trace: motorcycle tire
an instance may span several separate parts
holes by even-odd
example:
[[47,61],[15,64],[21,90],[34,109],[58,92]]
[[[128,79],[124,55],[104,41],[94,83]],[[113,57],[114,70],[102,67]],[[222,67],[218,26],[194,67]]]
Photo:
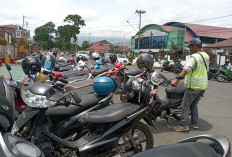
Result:
[[225,81],[225,77],[227,77],[221,74],[218,74],[216,77],[217,81],[220,82],[224,82]]
[[[136,146],[139,151],[139,152],[144,151],[150,149],[154,147],[154,141],[152,132],[149,127],[145,124],[141,122],[139,122],[133,126],[131,130],[130,130],[134,141]],[[146,147],[144,149],[140,147],[143,147],[142,142],[145,140],[141,141],[140,142],[141,138],[138,137],[138,134],[136,137],[135,132],[137,130],[141,131],[145,136],[146,138]],[[117,147],[122,148],[121,143],[126,143],[130,142],[127,137],[127,133],[123,134],[119,139]],[[133,149],[134,153],[134,154],[139,153],[135,151],[134,146],[133,147],[131,143],[130,145],[132,147],[128,148],[125,148],[123,152],[120,153],[123,153],[127,154],[127,150],[131,152],[132,150],[130,149]],[[123,139],[124,141],[120,141],[120,139]],[[125,140],[126,140],[128,141],[125,142]],[[120,155],[123,156],[125,155]],[[132,155],[127,155],[130,156]]]

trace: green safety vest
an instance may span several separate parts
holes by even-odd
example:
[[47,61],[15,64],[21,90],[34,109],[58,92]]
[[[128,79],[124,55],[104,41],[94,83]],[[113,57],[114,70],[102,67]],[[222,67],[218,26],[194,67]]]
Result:
[[[186,88],[189,88],[199,90],[204,90],[208,88],[208,75],[207,73],[209,65],[209,57],[207,53],[203,52],[201,52],[193,54],[190,56],[194,58],[197,65],[196,67],[197,67],[193,72],[193,70],[187,73],[186,77],[185,78],[185,82],[184,84]],[[206,61],[205,62],[204,64],[204,59]],[[207,66],[207,69],[206,71],[206,67]],[[205,66],[205,65],[206,62],[206,66]],[[203,56],[203,58],[201,57]]]

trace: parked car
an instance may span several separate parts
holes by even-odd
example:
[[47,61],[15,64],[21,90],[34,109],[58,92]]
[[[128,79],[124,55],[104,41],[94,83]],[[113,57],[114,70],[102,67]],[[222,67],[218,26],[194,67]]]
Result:
[[117,56],[117,61],[121,64],[128,65],[129,61],[125,55],[120,54],[116,54]]
[[79,51],[76,53],[76,57],[82,56],[85,57],[85,60],[88,61],[89,57],[87,53],[88,52],[83,51]]

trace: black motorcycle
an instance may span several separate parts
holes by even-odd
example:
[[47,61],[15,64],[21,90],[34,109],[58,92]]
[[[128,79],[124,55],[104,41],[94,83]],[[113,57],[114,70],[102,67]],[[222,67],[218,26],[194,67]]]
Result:
[[217,134],[209,134],[205,135],[200,135],[184,139],[179,142],[175,144],[157,147],[137,154],[132,157],[180,157],[184,156],[189,157],[230,157],[231,155],[230,148],[230,144],[229,140],[225,137],[221,135]]
[[[32,85],[24,88],[24,95],[28,95],[24,99],[28,106],[16,121],[14,126],[12,132],[21,138],[31,141],[35,144],[44,152],[45,156],[104,156],[111,156],[117,154],[124,154],[124,156],[130,156],[143,150],[153,148],[153,138],[152,133],[148,126],[139,122],[142,119],[149,113],[149,107],[153,100],[149,101],[145,104],[120,103],[112,105],[96,111],[90,112],[83,112],[82,114],[72,115],[69,114],[75,112],[70,108],[68,113],[64,106],[71,106],[70,103],[74,106],[78,106],[80,110],[86,107],[80,104],[80,98],[78,94],[72,93],[68,94],[65,96],[59,93],[50,86],[39,83],[35,83]],[[53,112],[49,111],[49,110],[58,105],[59,109]],[[149,95],[148,89],[144,91],[144,95]],[[52,113],[57,116],[50,119]],[[104,103],[106,101],[100,101],[98,104]],[[62,117],[66,117],[63,120],[59,121]],[[140,85],[137,90],[142,86],[142,82]],[[82,123],[77,123],[77,119],[81,122]],[[143,138],[139,136],[143,134]],[[138,134],[139,131],[142,134]],[[66,133],[64,134],[64,129]]]
[[211,80],[212,78],[216,79],[218,74],[219,74],[219,71],[216,67],[215,69],[211,63],[209,65],[208,78],[208,80]]
[[0,156],[3,157],[33,157],[44,157],[43,153],[33,144],[29,142],[19,138],[9,133],[13,125],[14,121],[14,97],[13,92],[10,86],[9,87],[7,83],[1,76],[0,78]]

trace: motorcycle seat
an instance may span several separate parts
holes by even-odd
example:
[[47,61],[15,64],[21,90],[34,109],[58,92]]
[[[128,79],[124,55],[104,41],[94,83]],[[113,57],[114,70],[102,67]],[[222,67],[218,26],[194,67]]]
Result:
[[125,72],[125,75],[135,76],[140,73],[143,72],[143,69],[132,69],[134,70],[129,70]]
[[92,75],[95,77],[100,74],[104,72],[107,72],[111,67],[109,65],[108,67],[104,67],[100,69],[95,69]]
[[76,82],[88,79],[89,78],[89,74],[86,74],[86,75],[75,77],[70,77],[67,79],[65,79],[69,82],[68,83]]
[[189,142],[185,143],[181,143],[170,145],[157,147],[137,154],[132,157],[135,157],[175,157],[218,157],[217,153],[208,145],[202,142]]
[[69,70],[71,71],[67,71],[63,72],[63,74],[65,77],[66,78],[72,77],[76,77],[85,75],[89,73],[89,71],[85,71],[75,70]]
[[107,96],[100,96],[95,93],[93,94],[82,95],[81,98],[82,99],[80,103],[79,104],[83,106],[69,105],[68,107],[64,106],[58,106],[50,108],[47,110],[46,114],[50,117],[58,118],[63,117],[63,118],[70,117],[74,115],[82,112],[89,108],[94,106],[94,105],[98,104],[98,102],[102,100]]
[[167,86],[169,87],[165,88],[165,91],[168,98],[179,98],[181,95],[183,98],[184,93],[186,89],[184,86],[184,82],[180,82],[177,87]]
[[[122,102],[120,103],[119,103],[111,105],[99,110],[86,113],[88,115],[83,115],[84,118],[81,118],[82,122],[85,123],[89,123],[93,124],[94,123],[98,125],[99,124],[115,122],[122,120],[122,119],[131,114],[135,111],[141,107],[138,105],[126,102]],[[85,118],[86,117],[88,118]]]

